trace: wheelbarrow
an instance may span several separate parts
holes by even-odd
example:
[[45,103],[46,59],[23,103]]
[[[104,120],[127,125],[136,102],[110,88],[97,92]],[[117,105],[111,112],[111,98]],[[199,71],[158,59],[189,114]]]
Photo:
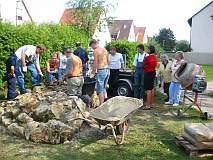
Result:
[[117,145],[122,144],[123,144],[125,135],[127,132],[129,128],[129,122],[130,116],[134,113],[143,105],[143,101],[135,98],[129,97],[119,96],[117,96],[110,99],[104,103],[99,107],[91,111],[90,112],[89,118],[79,118],[91,124],[97,124],[101,130],[111,129],[114,137],[115,142]]

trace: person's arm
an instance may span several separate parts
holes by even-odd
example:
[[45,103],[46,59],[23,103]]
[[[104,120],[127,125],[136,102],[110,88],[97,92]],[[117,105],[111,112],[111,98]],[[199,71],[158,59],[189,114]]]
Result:
[[137,70],[136,69],[137,63],[137,58],[138,54],[136,54],[134,58],[133,65],[133,71]]
[[46,69],[49,74],[50,72],[50,65],[48,60],[46,63]]
[[36,55],[36,58],[35,65],[38,72],[38,74],[41,74],[39,75],[43,76],[40,66],[39,59],[39,55]]
[[121,65],[121,69],[124,69],[124,62],[122,54],[120,54],[120,59]]
[[98,53],[96,49],[94,52],[94,56],[93,69],[91,73],[93,75],[95,75],[97,69],[98,61]]
[[67,78],[70,74],[71,72],[72,74],[73,67],[73,63],[71,58],[68,58],[67,60],[66,71],[64,77]]

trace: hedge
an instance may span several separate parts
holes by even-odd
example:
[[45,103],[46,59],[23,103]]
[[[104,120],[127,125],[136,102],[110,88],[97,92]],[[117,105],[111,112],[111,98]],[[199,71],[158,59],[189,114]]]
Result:
[[83,47],[87,47],[89,38],[87,33],[75,26],[64,25],[60,24],[43,24],[39,25],[33,24],[27,24],[15,26],[14,24],[0,22],[0,88],[2,88],[3,84],[3,80],[5,73],[5,62],[9,55],[11,55],[15,50],[24,45],[31,44],[31,45],[44,44],[47,48],[47,49],[43,54],[41,60],[41,66],[44,66],[46,60],[50,57],[51,53],[58,51],[61,51],[63,46],[69,46],[73,48],[74,48],[76,40],[77,41],[81,41]]
[[[127,66],[128,68],[132,68],[132,66],[135,54],[137,53],[137,45],[139,45],[139,43],[137,42],[130,42],[126,40],[116,40],[111,42],[106,45],[106,50],[107,48],[108,52],[111,47],[115,47],[117,48],[117,52],[124,54],[126,54],[127,60]],[[163,51],[163,50],[157,42],[151,39],[149,42],[144,44],[145,50],[146,52],[149,45],[154,45],[156,49],[157,54],[160,55]]]

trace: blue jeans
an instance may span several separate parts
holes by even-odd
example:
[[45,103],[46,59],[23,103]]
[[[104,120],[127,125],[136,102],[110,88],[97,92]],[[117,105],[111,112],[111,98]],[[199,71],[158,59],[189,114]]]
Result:
[[169,89],[169,103],[174,104],[174,103],[179,104],[180,100],[180,94],[181,88],[181,84],[178,82],[171,81],[171,83]]
[[35,66],[32,62],[29,62],[27,65],[28,72],[29,70],[31,74],[31,82],[32,86],[34,86],[38,84],[38,74],[37,70]]
[[[18,84],[21,95],[22,94],[26,93],[25,83],[24,79],[24,75],[22,69],[22,65],[21,60],[19,60],[16,56],[16,64],[15,71]],[[30,62],[27,65],[28,71],[30,71],[31,75],[31,82],[33,86],[37,84],[38,82],[38,74],[34,64]]]
[[134,76],[134,97],[137,98],[144,98],[144,73],[141,67],[140,68],[136,68],[136,70]]
[[66,69],[63,69],[59,68],[58,73],[58,80],[61,80],[59,81],[63,80],[65,72],[66,72]]
[[97,82],[96,90],[97,94],[104,93],[102,92],[106,91],[106,85],[107,85],[110,73],[108,68],[106,69],[98,69],[97,72],[96,76]]
[[16,78],[11,76],[10,73],[7,73],[7,85],[8,89],[7,98],[9,100],[14,99],[16,96]]
[[54,73],[50,73],[46,71],[45,73],[47,78],[47,81],[50,83],[54,81],[55,79]]

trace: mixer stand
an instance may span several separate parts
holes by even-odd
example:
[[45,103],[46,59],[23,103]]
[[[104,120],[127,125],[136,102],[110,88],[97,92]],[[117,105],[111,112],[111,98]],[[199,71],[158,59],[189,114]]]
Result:
[[190,101],[191,103],[188,107],[184,107],[184,108],[183,110],[179,109],[178,110],[177,115],[179,118],[183,117],[183,114],[187,112],[192,106],[196,106],[201,114],[203,118],[207,120],[208,119],[206,111],[204,114],[203,111],[202,112],[201,107],[199,103],[198,104],[198,100],[199,92],[195,92],[195,94],[194,99],[186,95],[187,91],[187,90],[184,91],[183,104],[185,104],[185,101],[186,99]]

